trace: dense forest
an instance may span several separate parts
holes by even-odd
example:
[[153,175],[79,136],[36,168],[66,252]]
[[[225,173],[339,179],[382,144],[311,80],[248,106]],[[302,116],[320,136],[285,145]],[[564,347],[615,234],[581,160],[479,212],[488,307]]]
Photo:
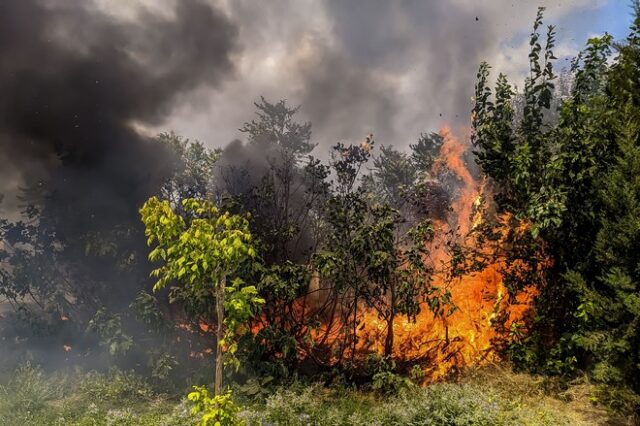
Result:
[[[130,116],[117,101],[85,132],[110,130],[97,137],[97,151],[89,152],[80,143],[56,140],[57,165],[20,188],[20,212],[0,218],[0,357],[4,380],[0,386],[0,424],[91,424],[85,402],[81,414],[44,408],[49,400],[76,386],[98,413],[100,401],[127,401],[154,394],[192,410],[170,421],[165,407],[152,406],[153,416],[103,424],[375,424],[480,424],[576,424],[570,419],[494,413],[492,404],[507,404],[508,396],[476,396],[490,391],[465,384],[470,374],[483,374],[488,366],[538,377],[559,393],[581,381],[591,386],[590,400],[623,424],[633,424],[640,417],[640,2],[633,3],[634,22],[624,41],[607,35],[591,38],[566,71],[556,69],[555,28],[543,25],[544,9],[540,7],[530,35],[530,73],[521,92],[487,63],[479,64],[469,128],[426,131],[405,151],[377,142],[374,133],[355,143],[336,142],[327,153],[319,153],[312,136],[312,124],[298,119],[299,107],[261,97],[255,104],[255,115],[239,127],[246,137],[214,150],[169,131],[147,141],[128,128],[107,124]],[[21,106],[11,111],[2,100],[1,112],[15,122],[15,134],[36,136],[48,131],[66,137],[53,118],[28,128]],[[108,167],[96,161],[110,137],[136,141],[115,151],[129,164],[91,178],[90,167]],[[355,407],[351,420],[325,417],[340,400]],[[122,194],[110,193],[103,179],[121,179]],[[162,104],[164,94],[141,91],[140,95]],[[465,391],[453,409],[443,401]],[[307,397],[301,409],[285,407]],[[397,406],[375,407],[395,397]],[[460,382],[463,390],[445,387]],[[140,161],[153,151],[153,161]],[[47,383],[38,394],[37,383]]]

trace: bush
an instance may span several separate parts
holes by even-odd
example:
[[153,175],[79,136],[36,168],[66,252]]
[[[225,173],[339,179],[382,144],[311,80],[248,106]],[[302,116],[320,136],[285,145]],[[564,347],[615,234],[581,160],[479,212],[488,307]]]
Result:
[[405,390],[413,388],[416,385],[408,378],[389,371],[383,371],[375,374],[372,379],[372,389],[386,395],[395,395]]
[[597,401],[613,405],[619,411],[629,411],[634,404],[632,392],[618,387],[596,387],[588,383],[571,383],[558,387],[544,379],[497,368],[486,369],[465,375],[460,383],[441,383],[422,388],[416,386],[394,395],[384,395],[379,392],[358,391],[354,388],[293,383],[270,393],[265,400],[247,399],[242,408],[233,404],[228,394],[217,402],[206,393],[199,391],[198,401],[190,402],[180,398],[152,394],[147,383],[133,374],[114,370],[105,375],[96,373],[48,376],[27,364],[18,369],[0,388],[0,426],[44,425],[67,426],[195,426],[201,418],[189,415],[193,402],[202,403],[198,413],[212,413],[212,408],[224,411],[214,413],[210,419],[234,426],[243,423],[247,426],[270,425],[288,426],[303,425],[462,425],[474,426],[491,425],[555,425],[632,424],[627,420],[607,412]]
[[40,410],[46,405],[46,402],[62,396],[62,385],[61,381],[54,378],[46,377],[40,368],[32,366],[29,362],[18,367],[9,381],[5,386],[0,386],[0,402],[3,406],[12,410],[23,410],[33,412]]
[[194,386],[194,391],[188,394],[188,398],[193,404],[190,414],[199,416],[199,426],[243,426],[244,422],[237,417],[239,409],[234,403],[232,399],[232,391],[228,390],[225,394],[210,396],[208,390],[204,387],[198,386]]

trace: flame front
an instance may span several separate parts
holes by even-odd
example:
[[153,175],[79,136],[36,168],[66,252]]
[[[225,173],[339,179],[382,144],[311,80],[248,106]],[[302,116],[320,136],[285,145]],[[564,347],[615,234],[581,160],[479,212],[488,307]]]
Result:
[[[464,367],[479,365],[498,360],[500,354],[496,350],[497,341],[507,337],[498,332],[496,322],[502,319],[501,330],[508,329],[513,322],[522,323],[531,312],[535,288],[531,287],[511,298],[503,282],[503,272],[509,267],[502,261],[495,261],[479,271],[448,279],[442,271],[434,276],[434,285],[448,288],[452,295],[453,304],[458,308],[446,318],[436,318],[425,304],[414,322],[398,316],[393,324],[395,340],[393,351],[394,358],[401,361],[418,363],[424,368],[426,381],[436,380]],[[481,206],[488,195],[485,191],[485,182],[476,182],[462,158],[468,148],[454,137],[450,129],[446,127],[439,131],[443,139],[439,160],[434,164],[434,172],[445,165],[461,179],[462,185],[452,205],[455,218],[453,224],[437,223],[437,233],[441,237],[446,234],[457,236],[458,244],[467,245],[476,244],[472,234],[485,220]],[[360,330],[359,341],[381,354],[387,325],[371,311],[364,311],[363,318],[365,326]],[[433,246],[433,260],[445,264],[450,256],[444,249],[443,241],[436,241]],[[527,226],[522,224],[520,232],[527,232]],[[485,251],[493,249],[472,247],[477,250]],[[501,220],[502,226],[506,226],[506,220]]]
[[[393,323],[394,342],[393,355],[395,360],[408,364],[418,364],[424,369],[426,381],[436,380],[467,366],[481,365],[499,359],[499,352],[495,349],[506,337],[504,332],[515,321],[522,323],[530,312],[536,288],[530,287],[511,298],[503,282],[503,273],[509,266],[499,260],[485,266],[480,270],[452,278],[446,272],[446,266],[451,260],[451,254],[447,252],[447,237],[463,247],[484,251],[487,258],[493,258],[490,247],[469,247],[476,244],[473,234],[485,219],[482,207],[489,196],[486,191],[484,181],[478,182],[472,175],[462,157],[469,148],[453,136],[452,131],[445,127],[440,132],[443,139],[439,157],[433,166],[431,177],[435,176],[445,167],[456,175],[461,185],[452,202],[453,217],[447,222],[435,220],[436,238],[430,248],[431,256],[429,260],[436,266],[433,285],[450,291],[456,310],[446,317],[436,317],[425,303],[415,321],[397,315]],[[372,353],[383,354],[387,325],[373,310],[361,309],[357,334],[357,358]],[[340,335],[339,330],[342,324],[332,321],[311,332],[315,344],[331,346]],[[498,220],[506,237],[509,221],[505,217]],[[519,232],[528,232],[527,224],[520,224]],[[305,315],[303,307],[298,314]]]

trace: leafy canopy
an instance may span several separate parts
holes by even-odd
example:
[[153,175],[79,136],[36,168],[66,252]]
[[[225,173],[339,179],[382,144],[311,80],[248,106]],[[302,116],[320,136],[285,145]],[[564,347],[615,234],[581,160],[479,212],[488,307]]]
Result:
[[207,201],[188,199],[182,201],[185,217],[175,214],[168,201],[161,201],[156,197],[152,197],[145,204],[141,210],[142,219],[146,227],[145,233],[148,238],[147,244],[152,245],[155,241],[157,245],[149,255],[150,261],[163,261],[162,265],[151,272],[158,279],[154,286],[155,291],[165,287],[172,280],[184,280],[189,285],[194,287],[209,286],[217,281],[223,276],[233,272],[247,259],[256,257],[256,253],[251,243],[252,239],[247,220],[243,217],[226,212],[221,214],[213,204]]
[[[217,208],[209,201],[193,199],[186,199],[182,201],[183,216],[175,212],[168,201],[162,201],[155,197],[151,197],[140,210],[149,245],[157,244],[148,256],[151,261],[162,261],[162,265],[152,271],[152,275],[158,278],[153,291],[163,288],[172,280],[180,281],[195,290],[194,294],[222,298],[224,302],[224,313],[222,321],[226,327],[224,338],[220,335],[219,345],[228,345],[228,351],[232,356],[238,348],[234,338],[246,332],[246,327],[242,327],[253,315],[256,307],[264,303],[264,299],[259,297],[255,286],[246,285],[237,277],[225,286],[226,279],[256,257],[248,222],[246,218],[226,212],[221,214]],[[237,360],[232,357],[231,362],[237,364]]]

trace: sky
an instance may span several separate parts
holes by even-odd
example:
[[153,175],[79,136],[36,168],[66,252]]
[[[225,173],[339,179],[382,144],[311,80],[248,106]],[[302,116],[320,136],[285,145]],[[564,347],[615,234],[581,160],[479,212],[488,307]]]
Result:
[[384,0],[267,1],[227,0],[212,3],[223,10],[238,27],[239,51],[232,57],[236,68],[219,88],[199,91],[174,109],[166,121],[151,131],[173,130],[186,137],[198,139],[212,147],[222,147],[235,138],[243,138],[237,128],[252,118],[254,101],[263,96],[272,101],[286,99],[291,105],[300,105],[299,119],[312,121],[315,143],[325,148],[339,141],[359,141],[365,134],[374,133],[377,143],[405,148],[423,132],[436,130],[444,124],[464,127],[468,122],[476,71],[480,61],[485,60],[492,65],[494,73],[503,72],[520,88],[527,69],[528,40],[537,7],[543,4],[547,9],[544,23],[556,25],[558,43],[556,50],[558,69],[565,68],[590,37],[608,32],[620,39],[625,37],[631,20],[629,2],[624,0],[531,1],[527,0],[434,0],[389,2]]

